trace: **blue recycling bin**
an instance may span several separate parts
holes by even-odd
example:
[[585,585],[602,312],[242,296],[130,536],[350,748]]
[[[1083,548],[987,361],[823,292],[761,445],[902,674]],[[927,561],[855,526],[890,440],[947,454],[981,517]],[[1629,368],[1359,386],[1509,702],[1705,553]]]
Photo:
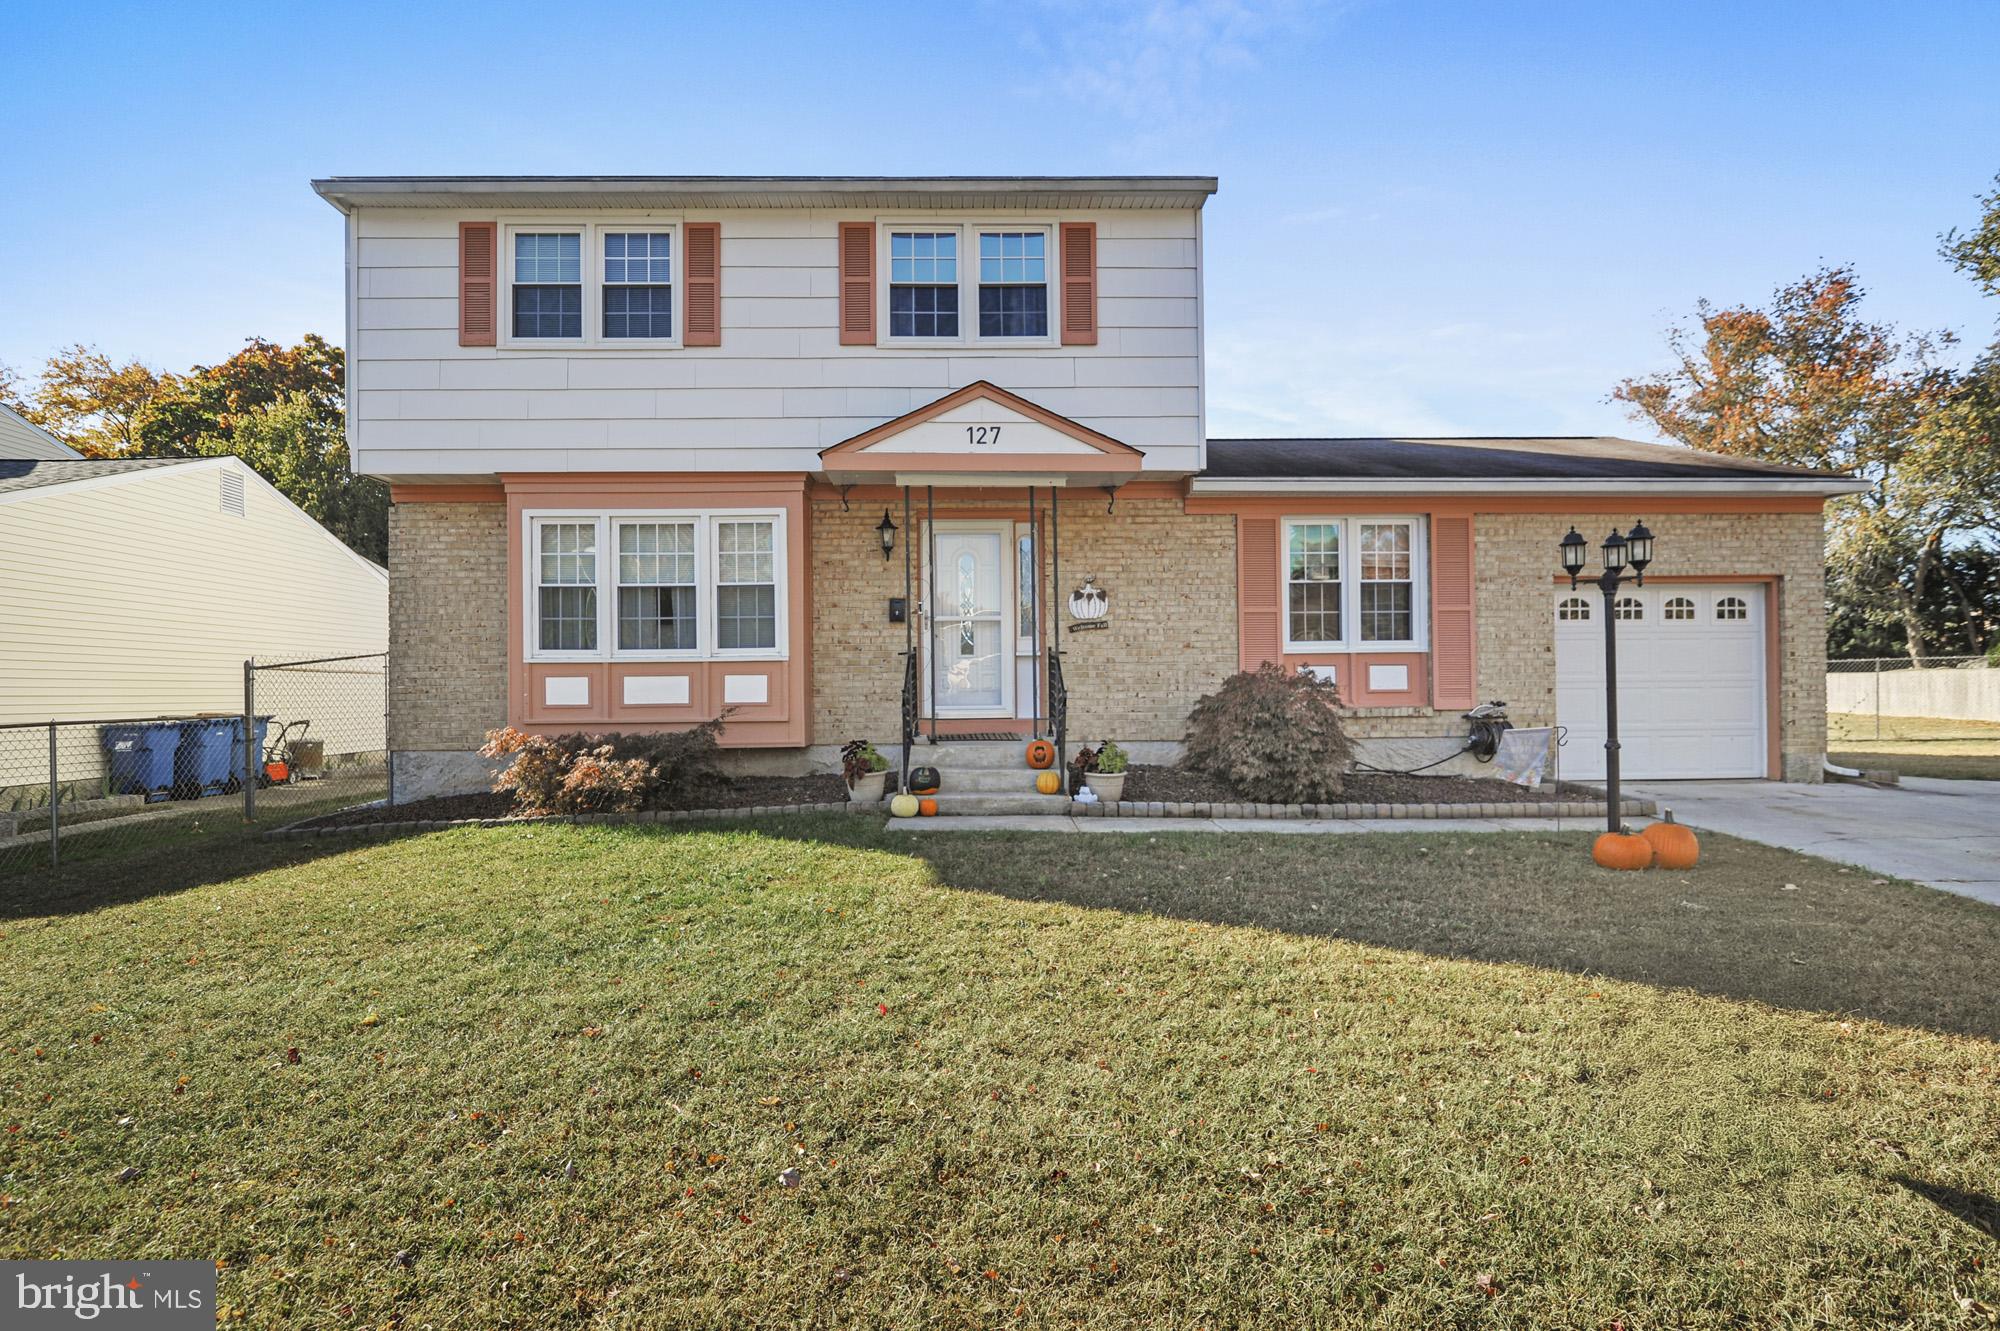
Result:
[[[243,753],[243,725],[241,716],[193,718],[179,723],[180,741],[173,760],[173,790],[178,798],[191,798],[239,789],[244,772]],[[261,769],[261,759],[270,716],[255,717],[255,754],[253,770]]]
[[111,793],[123,795],[141,795],[149,799],[165,799],[174,786],[176,757],[182,738],[182,723],[177,721],[109,724],[100,728],[100,742],[106,757]]

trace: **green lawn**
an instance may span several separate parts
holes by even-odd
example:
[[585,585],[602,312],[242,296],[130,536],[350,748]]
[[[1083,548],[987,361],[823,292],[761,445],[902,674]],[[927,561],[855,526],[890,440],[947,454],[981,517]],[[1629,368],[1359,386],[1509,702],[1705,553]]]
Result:
[[547,825],[366,842],[238,842],[0,895],[0,1256],[219,1257],[222,1300],[250,1326],[419,1328],[744,1326],[1551,1326],[1983,1326],[2000,1304],[2000,910],[1718,836],[1694,874],[1609,875],[1587,863],[1588,834],[1257,836],[890,835],[871,819],[833,818],[700,829]]

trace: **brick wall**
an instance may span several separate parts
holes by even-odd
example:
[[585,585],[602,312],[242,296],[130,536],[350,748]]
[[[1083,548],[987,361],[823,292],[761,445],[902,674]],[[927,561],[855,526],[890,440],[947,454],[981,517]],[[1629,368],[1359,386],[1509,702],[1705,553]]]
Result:
[[[1780,637],[1780,678],[1772,684],[1779,691],[1780,748],[1785,780],[1819,781],[1825,744],[1825,624],[1822,515],[1786,514],[1666,514],[1648,521],[1657,534],[1656,559],[1649,573],[1683,577],[1766,574],[1780,577],[1772,608]],[[1557,544],[1572,522],[1591,540],[1591,567],[1599,567],[1596,547],[1606,532],[1631,526],[1631,514],[1484,514],[1475,521],[1479,697],[1505,699],[1516,725],[1545,725],[1554,722],[1553,576],[1559,569]]]
[[[1110,595],[1109,628],[1065,636],[1065,676],[1070,692],[1071,734],[1079,739],[1179,740],[1189,708],[1233,669],[1236,656],[1234,518],[1183,514],[1178,500],[1120,500],[1110,515],[1100,493],[1078,491],[1063,500],[1060,517],[1061,606],[1087,573]],[[837,500],[819,500],[813,510],[815,739],[829,744],[857,735],[892,739],[898,731],[904,627],[887,622],[887,600],[904,594],[903,540],[921,538],[921,499],[891,561],[881,560],[877,531],[883,505],[856,503],[844,514]],[[954,518],[988,512],[998,517],[1026,517],[1024,500],[950,505]],[[900,502],[891,514],[904,527]]]
[[486,730],[506,724],[507,655],[506,650],[507,594],[506,510],[504,504],[398,503],[391,506],[389,529],[390,592],[389,745],[393,751],[470,751],[481,745]]

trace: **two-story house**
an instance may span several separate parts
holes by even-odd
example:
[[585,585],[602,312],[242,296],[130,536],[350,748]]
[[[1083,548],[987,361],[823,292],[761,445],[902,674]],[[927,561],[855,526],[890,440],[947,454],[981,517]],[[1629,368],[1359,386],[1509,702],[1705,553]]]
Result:
[[1231,673],[1269,659],[1334,678],[1374,761],[1408,767],[1452,753],[1475,702],[1504,698],[1518,723],[1568,726],[1565,775],[1592,776],[1602,762],[1601,607],[1556,578],[1558,541],[1573,524],[1592,536],[1646,518],[1660,538],[1652,575],[1619,602],[1628,775],[1818,777],[1823,746],[1822,503],[1853,481],[1622,440],[1593,438],[1208,440],[1204,429],[1202,221],[1213,178],[390,177],[322,179],[314,188],[346,217],[349,432],[354,466],[392,484],[390,735],[397,799],[484,786],[483,732],[507,724],[549,732],[675,728],[727,713],[726,742],[748,768],[824,771],[842,740],[1046,734],[1065,718],[1069,741],[1117,739],[1145,757],[1169,754],[1193,702]]

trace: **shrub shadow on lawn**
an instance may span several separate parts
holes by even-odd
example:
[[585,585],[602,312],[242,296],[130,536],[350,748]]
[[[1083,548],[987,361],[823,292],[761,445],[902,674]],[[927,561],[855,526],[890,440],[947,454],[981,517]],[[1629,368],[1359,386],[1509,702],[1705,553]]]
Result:
[[1692,872],[1612,873],[1589,862],[1590,833],[1435,834],[1412,832],[1374,835],[1100,834],[884,834],[894,849],[923,858],[947,886],[1013,898],[1337,938],[1447,958],[1518,963],[1999,1040],[2000,992],[1990,978],[2000,966],[2000,909],[1784,851],[1717,835],[1705,836],[1703,864]]
[[1970,1192],[1904,1175],[1894,1175],[1892,1180],[1910,1191],[1924,1198],[1989,1238],[2000,1241],[2000,1200],[1986,1194]]

